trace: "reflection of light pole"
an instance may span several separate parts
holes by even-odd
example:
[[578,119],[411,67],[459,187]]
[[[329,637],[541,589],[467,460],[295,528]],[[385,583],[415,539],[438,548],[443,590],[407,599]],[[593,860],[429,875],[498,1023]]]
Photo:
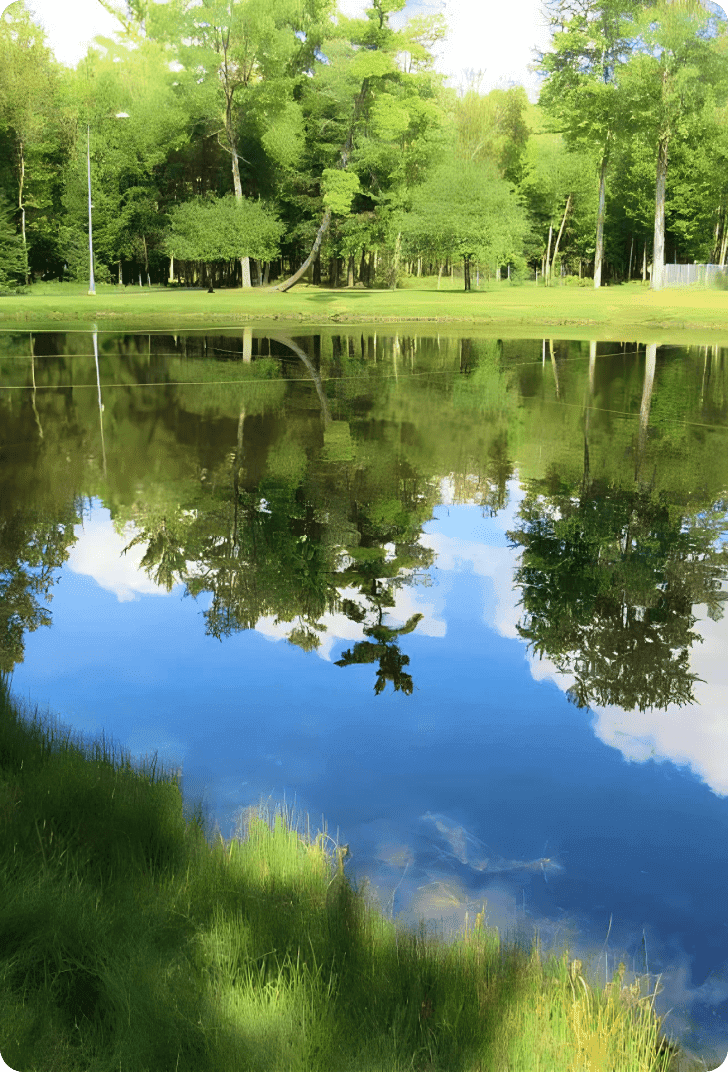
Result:
[[[90,124],[87,124],[87,164],[88,198],[89,230],[89,249],[90,265],[89,286],[88,295],[96,295],[93,264],[92,225],[91,177],[90,164]],[[115,118],[125,118],[129,117],[127,112],[116,113]]]

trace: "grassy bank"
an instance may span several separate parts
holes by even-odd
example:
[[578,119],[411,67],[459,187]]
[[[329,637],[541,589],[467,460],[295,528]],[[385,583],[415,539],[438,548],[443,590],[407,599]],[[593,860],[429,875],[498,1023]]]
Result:
[[456,280],[445,279],[438,291],[435,279],[411,279],[401,290],[327,289],[302,284],[285,294],[259,288],[215,291],[212,295],[202,289],[188,291],[171,288],[98,285],[96,297],[88,296],[86,285],[45,283],[33,284],[25,294],[0,298],[0,327],[79,326],[79,322],[145,328],[290,320],[314,324],[399,322],[464,323],[504,334],[527,336],[557,335],[647,341],[679,341],[683,333],[694,342],[728,342],[728,291],[692,287],[653,291],[640,283],[600,288],[556,286],[549,288],[529,282],[519,286],[492,282],[466,295]]
[[17,706],[0,690],[0,1054],[13,1069],[97,1072],[246,1072],[450,1070],[502,1072],[670,1072],[687,1067],[684,1056],[658,1044],[659,1023],[639,983],[623,989],[619,973],[604,990],[589,984],[569,954],[547,960],[509,945],[481,923],[450,944],[425,933],[398,932],[346,878],[343,852],[325,834],[298,833],[287,815],[251,817],[246,830],[227,844],[204,829],[201,807],[186,821],[177,777],[114,755],[104,741],[87,743]]

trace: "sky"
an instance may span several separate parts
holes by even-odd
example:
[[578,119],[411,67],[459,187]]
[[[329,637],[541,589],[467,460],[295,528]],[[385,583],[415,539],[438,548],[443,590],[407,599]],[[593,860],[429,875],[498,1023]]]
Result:
[[[449,38],[441,47],[436,66],[456,86],[468,80],[470,73],[482,73],[481,92],[514,82],[523,84],[532,100],[536,100],[538,80],[527,68],[534,58],[533,47],[546,48],[548,36],[541,14],[542,0],[446,0],[409,0],[402,15],[391,20],[395,26],[412,14],[444,13],[450,28]],[[46,31],[48,41],[59,61],[74,66],[85,54],[87,46],[96,35],[112,36],[119,28],[118,23],[97,0],[27,0],[27,4]],[[368,0],[340,0],[339,7],[346,15],[359,15],[368,5]],[[6,0],[0,0],[0,7],[7,8]]]

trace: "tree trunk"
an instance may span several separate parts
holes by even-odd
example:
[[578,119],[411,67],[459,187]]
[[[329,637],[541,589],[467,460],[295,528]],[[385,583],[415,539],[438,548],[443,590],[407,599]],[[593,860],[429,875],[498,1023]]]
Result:
[[347,287],[353,288],[354,284],[355,259],[353,254],[348,257],[347,274]]
[[719,203],[716,216],[716,222],[714,238],[714,243],[711,254],[711,263],[717,264],[718,260],[721,241],[721,224],[723,212],[722,205]]
[[363,249],[361,256],[359,270],[359,281],[366,284],[368,282],[367,277],[367,264],[366,249]]
[[[235,197],[238,203],[242,203],[243,197],[240,176],[236,141],[232,121],[232,95],[228,93],[226,88],[226,104],[225,127],[232,159],[232,167]],[[250,267],[250,257],[240,258],[242,273],[242,288],[251,288]]]
[[606,175],[608,163],[608,157],[605,149],[602,159],[600,174],[597,223],[595,251],[594,284],[595,290],[601,286],[604,248],[604,231],[606,184]]
[[321,265],[320,250],[318,250],[316,256],[313,261],[313,284],[317,286],[321,286]]
[[399,273],[400,263],[401,239],[401,230],[397,235],[394,252],[392,268],[391,289],[395,290],[397,287],[397,278]]
[[467,254],[464,255],[464,291],[467,292],[471,290],[470,271],[470,256]]
[[438,276],[437,289],[439,290],[440,288],[442,272],[443,272],[444,264],[440,261],[438,272]]
[[632,235],[631,240],[630,253],[628,267],[627,279],[628,283],[631,279],[632,265],[633,252],[634,246],[634,235]]
[[330,260],[329,284],[332,289],[338,289],[338,278],[339,258],[334,255]]
[[29,284],[28,263],[26,232],[26,218],[24,201],[23,197],[25,168],[24,157],[24,148],[22,138],[19,142],[19,163],[20,167],[19,184],[19,196],[18,203],[21,214],[21,228],[24,257],[24,275],[25,285]]
[[660,138],[658,146],[656,178],[654,241],[651,285],[651,289],[656,290],[661,289],[663,284],[665,253],[665,202],[666,180],[668,161],[668,146],[669,138],[667,134],[663,134]]
[[646,348],[645,367],[640,413],[638,439],[635,461],[635,481],[638,480],[644,457],[647,435],[656,364],[656,344],[647,344]]
[[645,282],[647,277],[647,272],[646,249],[646,240],[643,246],[643,253],[642,276],[642,281]]
[[567,201],[554,249],[552,264],[556,261],[560,242],[571,201],[571,193],[567,196]]
[[146,239],[145,235],[142,235],[144,253],[145,263],[145,271],[147,278],[149,287],[151,285],[149,276],[148,253],[147,248]]
[[550,222],[548,242],[545,260],[543,268],[544,281],[548,286],[550,281],[550,257],[551,245],[553,230],[552,224]]
[[720,252],[719,265],[722,266],[726,264],[726,254],[728,250],[728,218],[727,220],[728,210],[724,212],[723,221],[723,233]]
[[269,277],[270,262],[266,260],[265,264],[263,280],[263,286],[267,286]]

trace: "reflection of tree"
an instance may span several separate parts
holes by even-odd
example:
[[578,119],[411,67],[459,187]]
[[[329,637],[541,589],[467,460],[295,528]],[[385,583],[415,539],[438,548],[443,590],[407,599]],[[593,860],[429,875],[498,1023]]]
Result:
[[[384,691],[387,681],[391,681],[395,690],[411,695],[414,687],[411,675],[403,670],[411,660],[400,651],[397,640],[400,636],[413,632],[423,615],[418,613],[412,616],[402,628],[394,629],[383,624],[384,606],[395,606],[388,589],[375,583],[375,594],[371,597],[377,606],[377,623],[364,629],[364,635],[375,641],[358,641],[352,648],[342,652],[342,658],[334,665],[345,666],[379,662],[374,690],[377,695]],[[364,623],[367,611],[353,600],[343,600],[342,607],[347,616],[354,621]]]
[[68,557],[70,547],[75,541],[73,526],[79,520],[73,505],[68,505],[58,517],[32,516],[20,510],[4,513],[0,518],[0,672],[6,680],[15,665],[24,659],[24,634],[51,624],[51,613],[40,600],[52,601],[50,589],[55,580],[54,573]]
[[710,618],[720,619],[727,594],[721,591],[728,564],[728,548],[715,546],[727,527],[728,502],[717,502],[707,511],[689,516],[669,506],[666,494],[653,495],[653,483],[648,487],[639,479],[645,456],[657,347],[647,346],[633,485],[593,479],[590,460],[589,433],[591,402],[595,389],[596,344],[591,344],[585,418],[582,480],[563,481],[554,468],[542,482],[534,482],[520,509],[524,525],[507,536],[524,550],[514,581],[522,587],[524,615],[517,631],[539,655],[549,657],[560,672],[575,677],[567,695],[578,706],[617,704],[627,710],[657,708],[694,703],[693,686],[698,676],[690,672],[690,646],[701,638],[694,630],[693,604],[707,604]]
[[[214,470],[202,471],[193,489],[134,515],[140,531],[127,545],[146,544],[142,565],[156,581],[169,589],[179,581],[194,598],[209,593],[212,602],[204,612],[207,633],[219,639],[256,626],[260,618],[273,617],[275,624],[292,623],[287,640],[307,652],[319,647],[323,615],[341,607],[361,623],[367,613],[349,599],[341,600],[341,590],[357,587],[373,605],[377,621],[364,631],[371,639],[341,661],[380,661],[378,693],[389,679],[402,691],[412,693],[411,676],[402,670],[410,660],[399,651],[396,638],[416,628],[417,614],[400,630],[384,623],[384,608],[394,606],[393,589],[410,580],[408,572],[431,562],[431,552],[417,544],[421,526],[432,510],[417,475],[395,458],[377,468],[357,464],[356,447],[347,422],[332,419],[320,374],[300,346],[285,335],[273,337],[299,356],[317,390],[323,436],[315,449],[307,451],[289,438],[261,452],[256,426],[240,408],[235,447]],[[386,545],[395,547],[394,558],[388,558]]]

